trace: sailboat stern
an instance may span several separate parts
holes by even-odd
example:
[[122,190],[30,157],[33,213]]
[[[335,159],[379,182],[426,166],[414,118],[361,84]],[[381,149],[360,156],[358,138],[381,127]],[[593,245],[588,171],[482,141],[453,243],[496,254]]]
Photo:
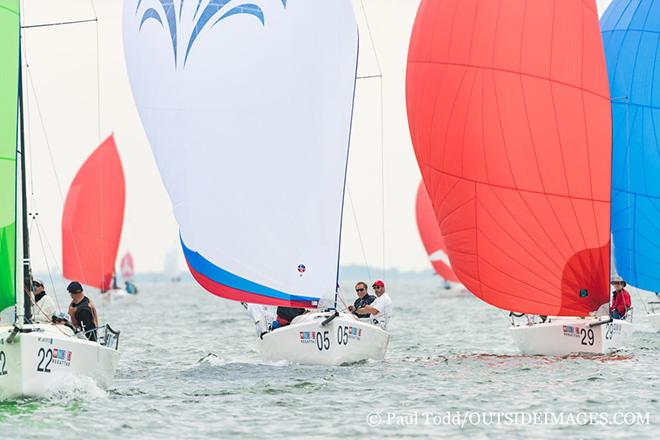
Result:
[[568,317],[564,318],[551,318],[547,323],[538,323],[531,325],[511,326],[512,337],[521,354],[530,355],[562,356],[579,353],[602,354],[608,354],[623,347],[628,343],[634,327],[630,322],[623,320],[611,320],[607,317],[591,318]]
[[381,328],[366,322],[360,321],[349,315],[342,313],[324,326],[322,323],[331,316],[333,312],[314,312],[302,316],[290,325],[265,334],[258,344],[264,360],[269,361],[285,361],[295,363],[311,365],[338,365],[366,360],[383,360],[389,343],[389,333]]
[[12,342],[7,342],[13,327],[5,326],[0,328],[0,396],[7,398],[26,396],[44,397],[54,391],[62,388],[66,389],[75,383],[75,378],[89,377],[99,387],[105,389],[111,386],[119,359],[119,352],[115,349],[73,336],[72,332],[65,327],[50,325],[32,325],[24,327],[32,332],[18,334]]

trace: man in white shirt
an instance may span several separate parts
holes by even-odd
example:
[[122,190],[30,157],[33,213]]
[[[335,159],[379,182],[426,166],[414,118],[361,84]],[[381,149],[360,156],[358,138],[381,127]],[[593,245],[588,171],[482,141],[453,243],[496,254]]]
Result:
[[43,283],[39,280],[33,280],[34,294],[34,299],[33,316],[32,321],[35,323],[50,323],[53,315],[56,314],[56,308],[54,303],[50,296],[46,294]]
[[376,295],[376,299],[370,304],[362,307],[354,312],[357,314],[362,314],[369,313],[373,323],[384,329],[386,329],[390,317],[392,312],[392,301],[389,295],[385,291],[385,286],[383,280],[377,280],[372,286]]

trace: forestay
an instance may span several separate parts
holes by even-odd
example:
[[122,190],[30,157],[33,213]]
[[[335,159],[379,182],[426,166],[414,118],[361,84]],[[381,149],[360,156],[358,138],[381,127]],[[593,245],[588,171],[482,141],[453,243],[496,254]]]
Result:
[[170,196],[188,266],[195,279],[211,293],[230,299],[265,304],[316,306],[319,298],[334,298],[338,264],[341,216],[356,73],[358,36],[351,0],[254,0],[249,2],[222,0],[202,1],[126,0],[124,10],[124,46],[133,95],[163,181]]

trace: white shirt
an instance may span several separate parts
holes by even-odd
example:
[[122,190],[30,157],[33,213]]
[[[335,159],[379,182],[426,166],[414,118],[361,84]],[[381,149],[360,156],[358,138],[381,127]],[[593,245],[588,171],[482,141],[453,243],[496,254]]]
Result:
[[375,299],[370,305],[372,307],[378,310],[378,314],[372,314],[371,317],[373,323],[379,326],[385,330],[392,312],[392,301],[389,295],[385,292],[380,296]]
[[32,309],[33,315],[32,321],[36,323],[50,323],[52,319],[52,315],[56,313],[56,308],[54,303],[51,297],[47,293],[34,305]]

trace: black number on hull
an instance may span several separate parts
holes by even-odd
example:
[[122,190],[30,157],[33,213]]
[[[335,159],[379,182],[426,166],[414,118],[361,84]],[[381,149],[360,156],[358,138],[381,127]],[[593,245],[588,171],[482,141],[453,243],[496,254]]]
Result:
[[1,375],[5,375],[8,373],[6,369],[6,353],[5,355],[4,351],[0,351],[0,364],[1,362],[0,371],[0,377]]
[[[40,348],[38,352],[38,357],[40,358],[39,362],[37,366],[37,371],[40,372],[50,373],[51,371],[49,367],[52,361],[53,356],[52,349],[48,349]],[[45,361],[45,366],[44,364]]]
[[319,351],[326,350],[330,349],[330,340],[328,335],[329,331],[324,331],[323,333],[319,332],[316,333],[316,344]]
[[337,336],[337,340],[339,345],[347,345],[348,339],[348,326],[346,326],[340,327],[342,326],[338,327]]
[[580,333],[582,337],[581,343],[582,345],[586,345],[593,346],[594,344],[594,334],[593,329],[589,329],[587,332],[584,328],[580,330]]
[[608,323],[607,325],[606,323],[606,328],[605,339],[610,340],[613,338],[613,327],[612,323]]

